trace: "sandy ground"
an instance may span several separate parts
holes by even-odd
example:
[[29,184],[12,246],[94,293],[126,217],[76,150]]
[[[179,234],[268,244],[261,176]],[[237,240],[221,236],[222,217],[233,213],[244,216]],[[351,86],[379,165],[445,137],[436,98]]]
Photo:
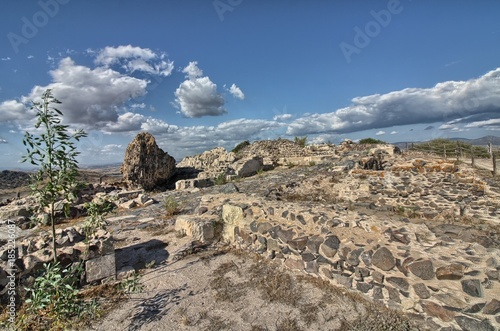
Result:
[[[145,271],[141,279],[144,289],[142,293],[132,294],[101,320],[97,321],[85,330],[142,330],[243,330],[383,330],[374,327],[384,325],[393,325],[396,330],[411,330],[398,314],[390,311],[379,312],[377,307],[369,303],[359,294],[335,287],[311,276],[285,271],[269,261],[243,252],[223,253],[213,250],[206,250],[188,255],[177,261],[171,256],[163,263]],[[185,251],[185,246],[178,251]]]

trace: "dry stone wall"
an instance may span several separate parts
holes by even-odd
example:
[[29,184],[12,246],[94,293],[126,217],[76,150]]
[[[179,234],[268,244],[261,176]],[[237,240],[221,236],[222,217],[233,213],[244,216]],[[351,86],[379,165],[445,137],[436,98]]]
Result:
[[[497,330],[500,326],[500,250],[493,246],[484,246],[478,243],[458,239],[451,233],[458,230],[455,225],[440,223],[440,229],[451,234],[447,236],[421,222],[411,222],[408,218],[395,216],[381,219],[379,215],[365,213],[356,209],[342,208],[327,203],[310,205],[283,201],[278,202],[255,196],[235,193],[224,195],[203,196],[201,204],[204,210],[219,211],[193,216],[183,216],[177,230],[185,228],[198,240],[204,242],[213,242],[221,239],[229,244],[261,254],[270,259],[281,261],[286,267],[326,279],[335,284],[360,293],[374,301],[402,311],[426,324],[433,330]],[[452,206],[451,214],[458,214],[453,201],[459,195],[473,192],[478,195],[477,204],[487,203],[493,196],[474,189],[483,187],[479,180],[460,182],[467,177],[467,169],[459,171],[445,162],[434,164],[426,163],[422,160],[414,160],[394,167],[397,174],[385,189],[400,185],[410,177],[425,178],[429,185],[434,175],[444,179],[443,185],[454,183],[447,194],[449,198],[430,206],[431,201],[424,201],[422,207],[436,208],[441,211]],[[354,169],[349,172],[351,185],[363,185],[363,180],[367,182],[365,190],[355,189],[350,198],[355,202],[383,189],[380,185],[383,172]],[[386,203],[396,202],[402,197],[418,200],[416,195],[424,192],[413,192],[418,185],[413,180],[402,188],[389,191]],[[476,213],[486,220],[492,221],[492,210],[477,210]],[[214,230],[222,220],[222,228],[219,238]],[[379,202],[373,205],[374,209],[382,207]],[[420,217],[430,216],[421,212]],[[464,192],[456,191],[458,186]]]

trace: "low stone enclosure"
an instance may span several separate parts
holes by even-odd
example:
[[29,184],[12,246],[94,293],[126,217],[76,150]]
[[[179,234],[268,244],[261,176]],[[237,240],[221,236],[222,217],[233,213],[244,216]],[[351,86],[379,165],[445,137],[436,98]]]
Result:
[[[37,274],[45,263],[52,263],[53,255],[51,246],[52,238],[48,231],[37,228],[29,229],[30,206],[32,202],[30,198],[16,200],[14,205],[8,205],[0,208],[0,228],[9,230],[0,232],[0,303],[5,304],[9,299],[8,291],[9,277],[15,276],[17,294],[22,297],[26,294],[25,287],[31,287]],[[128,272],[121,274],[121,270],[116,271],[116,262],[114,240],[110,232],[100,229],[87,238],[86,233],[82,224],[76,224],[56,229],[56,239],[58,260],[63,267],[79,262],[83,263],[86,277],[80,281],[84,283],[92,283],[107,279],[126,277]],[[115,188],[110,192],[92,192],[88,198],[97,201],[103,198],[113,199],[114,203],[121,209],[128,209],[138,206],[147,207],[155,202],[141,190],[125,191]],[[84,209],[83,204],[72,208],[79,210]],[[108,222],[113,218],[107,218]]]
[[[481,197],[468,206],[473,217],[498,222],[498,217],[491,207],[491,203],[498,205],[498,195],[490,195],[479,182],[468,178],[467,171],[459,172],[452,162],[438,162],[426,165],[421,159],[394,167],[390,174],[354,168],[349,174],[350,180],[329,185],[334,190],[343,187],[345,193],[356,201],[365,194],[377,196],[377,190],[385,193],[385,201],[366,205],[373,211],[391,210],[391,213],[365,213],[359,208],[341,208],[342,204],[316,203],[312,204],[282,201],[278,203],[265,197],[240,193],[203,195],[200,206],[201,215],[179,215],[176,221],[176,229],[202,242],[223,241],[235,247],[249,250],[281,263],[288,268],[304,272],[361,293],[369,299],[391,308],[403,310],[412,319],[419,320],[431,330],[500,330],[500,251],[497,243],[488,248],[476,242],[461,240],[456,236],[466,228],[456,224],[442,223],[431,231],[425,223],[416,221],[420,218],[438,218],[446,215],[458,218],[462,212],[455,201],[460,193]],[[437,176],[446,182],[455,182],[464,192],[453,189],[446,193],[449,199],[424,201],[414,221],[397,214],[397,207],[389,202],[408,201],[426,195],[424,178],[431,179]],[[394,189],[412,176],[421,182],[407,182],[406,188]],[[342,186],[352,182],[352,178],[362,178],[355,187]],[[411,185],[423,187],[423,191],[414,192]],[[389,180],[380,181],[385,176],[394,177]],[[316,180],[307,178],[308,183]],[[308,192],[306,183],[303,191]]]

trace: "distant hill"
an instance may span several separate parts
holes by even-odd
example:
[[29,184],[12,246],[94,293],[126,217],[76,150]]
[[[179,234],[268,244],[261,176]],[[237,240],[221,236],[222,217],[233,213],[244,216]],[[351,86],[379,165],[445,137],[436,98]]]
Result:
[[[476,146],[485,146],[489,143],[492,143],[493,146],[500,146],[500,137],[494,136],[488,135],[490,136],[486,136],[479,138],[473,139],[461,138],[455,137],[457,138],[447,138],[447,139],[455,141],[460,141]],[[422,143],[424,141],[415,141],[411,142],[401,142],[391,143],[396,146],[397,146],[402,149],[405,149],[407,144],[411,145],[411,143],[418,144],[418,143]]]
[[500,137],[494,136],[488,135],[490,136],[487,136],[475,139],[457,138],[450,138],[450,140],[458,141],[462,141],[468,143],[472,145],[486,145],[490,143],[497,146],[500,145]]

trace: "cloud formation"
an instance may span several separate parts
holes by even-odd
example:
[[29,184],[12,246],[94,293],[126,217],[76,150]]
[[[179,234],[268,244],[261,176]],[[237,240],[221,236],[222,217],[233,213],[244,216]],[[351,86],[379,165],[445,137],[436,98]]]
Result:
[[242,100],[244,100],[245,96],[244,94],[239,87],[238,87],[233,83],[229,89],[229,92],[236,98]]
[[500,118],[495,118],[497,119],[493,119],[478,121],[472,122],[466,125],[465,124],[465,128],[483,128],[487,130],[500,130]]
[[34,113],[28,110],[22,102],[15,100],[7,100],[0,103],[0,122],[4,122],[19,121],[26,120],[33,117]]
[[174,67],[174,63],[166,58],[166,54],[162,53],[158,54],[147,48],[134,47],[130,45],[124,45],[116,47],[106,47],[102,50],[96,51],[89,50],[88,53],[97,53],[94,63],[106,67],[110,67],[117,64],[130,73],[137,71],[163,76],[170,76]]
[[217,91],[217,85],[211,81],[208,76],[203,76],[203,71],[199,69],[196,62],[190,62],[189,65],[184,68],[182,72],[186,74],[186,80],[182,82],[175,92],[176,102],[179,107],[182,114],[187,117],[193,118],[197,118],[205,116],[218,116],[227,113],[224,107],[225,101],[223,97]]
[[352,105],[330,113],[316,114],[301,117],[292,122],[287,129],[287,134],[298,135],[333,132],[342,133],[347,133],[361,130],[382,128],[400,125],[423,123],[445,122],[456,118],[464,118],[468,116],[489,113],[500,119],[500,67],[478,78],[465,81],[449,81],[438,84],[430,88],[409,88],[384,94],[376,94],[352,99]]

